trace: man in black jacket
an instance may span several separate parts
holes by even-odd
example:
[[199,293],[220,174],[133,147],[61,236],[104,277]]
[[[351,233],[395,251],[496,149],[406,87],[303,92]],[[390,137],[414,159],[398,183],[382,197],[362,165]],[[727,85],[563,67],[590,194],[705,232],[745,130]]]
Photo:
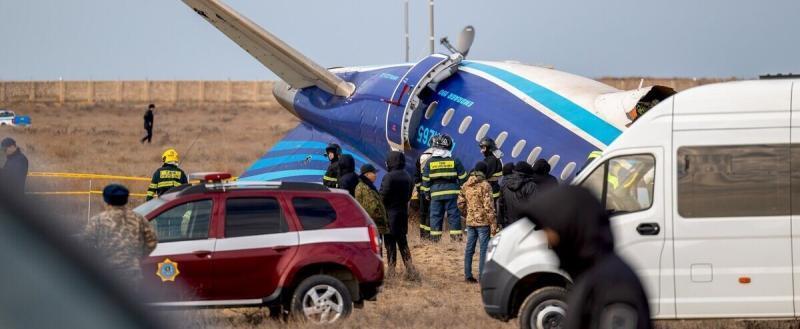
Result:
[[328,144],[325,150],[325,154],[329,161],[330,162],[325,174],[322,178],[324,185],[329,188],[338,188],[339,172],[339,166],[338,164],[339,158],[342,152],[341,148],[338,144],[332,143]]
[[17,146],[15,140],[11,138],[4,138],[0,144],[0,145],[6,157],[6,161],[0,172],[0,181],[5,189],[13,193],[17,193],[21,195],[25,193],[26,178],[28,173],[28,160],[26,157]]
[[524,205],[521,212],[544,230],[549,244],[560,260],[560,267],[576,280],[568,297],[568,309],[564,328],[571,329],[596,328],[645,329],[652,327],[647,296],[636,274],[614,251],[614,243],[608,216],[604,208],[590,192],[580,187],[569,186],[557,188]]
[[339,168],[338,170],[339,178],[337,184],[339,188],[347,190],[351,196],[355,196],[355,190],[358,183],[358,177],[355,173],[355,163],[354,158],[348,154],[344,154],[340,156],[338,163]]
[[503,163],[495,154],[497,147],[495,142],[492,138],[484,137],[479,144],[481,153],[484,157],[483,162],[488,166],[488,173],[486,177],[492,188],[492,194],[494,201],[497,201],[500,196],[501,191],[499,183],[500,178],[503,176]]
[[382,179],[380,190],[389,220],[389,234],[383,235],[387,251],[388,275],[394,275],[398,248],[406,268],[406,278],[410,280],[419,280],[419,275],[412,263],[412,259],[407,240],[408,226],[408,203],[411,197],[413,187],[411,178],[405,170],[405,156],[402,152],[393,151],[388,154],[386,165],[388,172]]
[[148,109],[144,116],[144,128],[147,134],[144,138],[141,139],[141,143],[148,142],[148,144],[151,143],[153,126],[154,120],[154,115],[153,111],[155,108],[155,104],[149,104]]
[[529,163],[520,160],[515,166],[513,173],[504,180],[502,194],[498,202],[498,223],[504,227],[510,225],[522,216],[519,215],[519,209],[521,205],[531,200],[537,188],[532,176],[533,170]]
[[539,192],[544,191],[552,188],[558,186],[558,180],[554,176],[550,175],[551,167],[548,162],[544,159],[539,159],[534,162],[532,167],[533,173],[532,177],[537,186]]

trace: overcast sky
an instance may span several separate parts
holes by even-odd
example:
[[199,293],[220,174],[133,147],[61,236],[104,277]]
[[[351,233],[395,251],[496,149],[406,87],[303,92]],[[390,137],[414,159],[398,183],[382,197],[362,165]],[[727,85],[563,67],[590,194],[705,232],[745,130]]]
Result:
[[[470,24],[476,27],[476,40],[469,55],[470,59],[493,60],[514,60],[526,63],[551,65],[561,70],[592,77],[609,76],[753,77],[765,73],[800,73],[800,0],[743,1],[717,0],[645,1],[641,0],[578,1],[504,0],[436,0],[436,37],[449,36],[453,41],[463,26]],[[275,79],[274,75],[178,0],[0,0],[0,80],[57,79],[237,79],[252,80]],[[403,61],[403,0],[314,1],[310,0],[226,0],[230,5],[323,66],[348,66],[398,63]],[[423,0],[411,0],[411,60],[415,61],[428,53],[428,2]]]

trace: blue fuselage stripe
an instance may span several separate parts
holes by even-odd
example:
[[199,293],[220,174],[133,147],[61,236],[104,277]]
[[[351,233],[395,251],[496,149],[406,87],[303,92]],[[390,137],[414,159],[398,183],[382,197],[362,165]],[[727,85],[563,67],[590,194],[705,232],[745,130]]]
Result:
[[[288,150],[307,149],[313,149],[318,150],[318,153],[312,154],[311,153],[312,157],[316,155],[324,155],[324,151],[328,144],[322,142],[306,141],[280,141],[269,151],[271,152],[284,151]],[[363,157],[357,154],[351,152],[347,150],[344,150],[343,153],[348,154],[353,156],[355,160],[362,162],[368,162]]]
[[604,144],[608,145],[613,141],[621,134],[620,130],[568,99],[542,86],[508,71],[480,63],[464,61],[462,66],[478,70],[486,73],[512,86],[543,105],[558,115]]
[[260,180],[269,181],[278,180],[289,177],[309,176],[313,176],[321,181],[321,177],[325,174],[325,170],[298,169],[299,170],[288,170],[259,174],[247,177],[246,180]]

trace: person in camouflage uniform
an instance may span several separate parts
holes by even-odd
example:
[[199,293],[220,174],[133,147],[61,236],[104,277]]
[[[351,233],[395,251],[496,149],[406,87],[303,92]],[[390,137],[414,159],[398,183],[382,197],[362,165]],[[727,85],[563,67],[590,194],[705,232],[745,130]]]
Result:
[[134,289],[138,288],[143,278],[140,266],[141,259],[148,256],[155,248],[157,244],[156,233],[146,219],[140,215],[126,208],[129,192],[124,186],[112,184],[105,187],[103,191],[103,198],[107,205],[106,210],[90,219],[83,232],[84,241],[89,247],[98,251],[111,271],[113,275],[133,285]]
[[466,215],[467,237],[467,243],[465,251],[464,266],[465,281],[472,283],[478,282],[472,275],[472,260],[475,250],[475,243],[480,241],[479,267],[479,278],[482,273],[486,255],[490,234],[494,234],[497,228],[495,214],[492,187],[486,178],[489,171],[488,166],[482,161],[477,163],[475,167],[471,172],[467,181],[462,187],[458,195],[457,204],[461,214]]
[[360,170],[361,174],[355,192],[355,198],[375,223],[381,236],[388,233],[388,218],[386,210],[382,202],[382,198],[374,184],[377,177],[375,167],[369,164],[364,164]]

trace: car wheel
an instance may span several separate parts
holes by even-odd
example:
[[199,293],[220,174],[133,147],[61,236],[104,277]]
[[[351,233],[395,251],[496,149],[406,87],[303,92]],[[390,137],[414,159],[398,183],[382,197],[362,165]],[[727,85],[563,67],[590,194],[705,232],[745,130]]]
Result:
[[348,288],[339,280],[329,275],[314,275],[302,281],[294,292],[292,300],[292,313],[294,317],[318,324],[328,324],[336,322],[340,319],[345,318],[352,312],[353,304]]
[[561,328],[564,324],[565,316],[567,308],[566,300],[567,290],[561,287],[545,287],[535,291],[526,298],[520,309],[519,314],[520,328],[525,329],[556,329]]

